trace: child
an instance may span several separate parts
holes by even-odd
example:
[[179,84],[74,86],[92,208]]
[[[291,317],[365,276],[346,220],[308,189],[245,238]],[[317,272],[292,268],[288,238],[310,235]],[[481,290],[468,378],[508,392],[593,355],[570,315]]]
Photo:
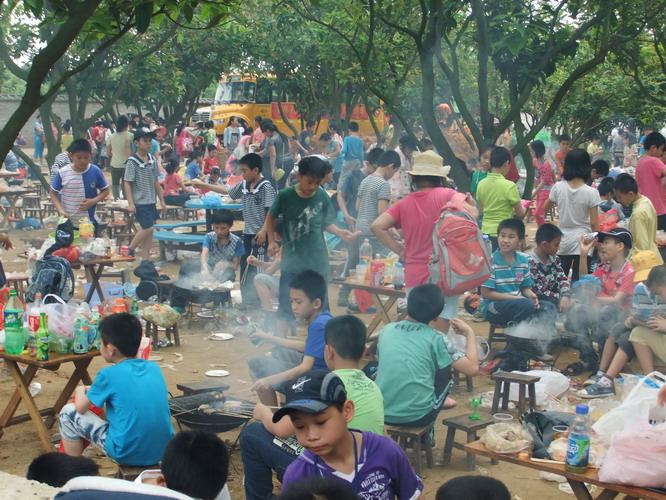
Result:
[[594,135],[591,141],[587,147],[587,151],[590,156],[592,160],[596,160],[600,156],[603,154],[603,148],[600,143],[601,143],[601,139],[599,135]]
[[557,205],[559,214],[559,226],[563,234],[559,252],[562,262],[562,267],[566,275],[572,270],[572,282],[578,281],[579,275],[578,239],[582,235],[599,230],[598,218],[599,214],[598,206],[600,202],[598,191],[586,184],[590,176],[591,167],[589,155],[585,151],[578,149],[570,152],[565,158],[563,178],[567,182],[558,182],[552,188],[548,199],[544,205],[544,211],[547,212]]
[[[209,174],[204,176],[203,183],[207,185],[220,186],[224,186],[224,182],[221,171],[219,167],[212,167]],[[203,191],[205,193],[212,190],[205,187],[204,186]],[[199,179],[195,179],[195,183],[199,181]]]
[[566,134],[563,134],[558,137],[558,141],[559,149],[554,154],[558,171],[558,180],[563,179],[564,167],[564,162],[566,157],[571,150],[570,147],[571,140],[570,136]]
[[[60,427],[65,453],[74,456],[81,456],[83,449],[82,438],[92,442],[116,462],[134,466],[158,464],[168,443],[174,433],[168,403],[168,394],[166,384],[160,368],[156,363],[136,358],[142,335],[142,327],[137,318],[127,313],[109,315],[100,324],[101,347],[100,352],[105,361],[113,366],[101,369],[91,387],[79,386],[74,390],[75,402],[64,405],[59,416]],[[91,404],[101,408],[105,406],[107,422],[88,410]]]
[[350,430],[347,425],[354,417],[354,403],[348,399],[344,384],[335,373],[321,371],[311,371],[303,374],[290,384],[286,397],[286,404],[273,415],[275,423],[288,414],[294,426],[299,443],[307,448],[288,468],[284,476],[283,488],[287,489],[294,483],[302,479],[314,476],[327,477],[349,482],[358,496],[364,498],[395,498],[402,500],[421,498],[423,494],[423,483],[414,472],[405,454],[392,439],[366,431]]
[[479,208],[479,212],[483,213],[482,232],[490,237],[493,250],[497,249],[498,223],[512,216],[515,211],[517,217],[522,218],[526,213],[526,209],[523,205],[515,183],[508,180],[503,176],[508,172],[511,158],[508,150],[502,147],[494,147],[491,152],[490,159],[491,171],[486,178],[479,183],[477,191],[477,204]]
[[570,364],[566,369],[567,375],[577,375],[587,370],[596,370],[598,365],[598,357],[592,345],[590,330],[596,325],[598,338],[602,343],[609,334],[609,330],[615,323],[625,320],[630,311],[634,289],[634,269],[627,258],[632,246],[632,234],[625,228],[615,228],[607,232],[598,232],[596,239],[586,240],[581,235],[580,242],[580,275],[587,274],[587,260],[589,252],[598,239],[600,259],[605,263],[592,274],[601,281],[601,290],[598,297],[590,297],[583,303],[576,299],[568,311],[565,326],[567,330],[578,335],[577,346],[580,350],[580,361]]
[[355,122],[350,122],[348,126],[349,134],[344,139],[340,154],[344,162],[338,184],[340,186],[344,186],[346,178],[353,170],[360,169],[365,159],[365,149],[363,141],[359,135],[359,125]]
[[190,160],[186,169],[185,174],[190,181],[198,179],[203,176],[201,169],[202,154],[199,150],[194,150],[190,155]]
[[563,272],[560,259],[557,255],[561,239],[562,233],[558,227],[550,223],[546,223],[539,227],[536,233],[536,247],[528,255],[528,259],[532,281],[532,289],[540,303],[549,302],[557,306],[560,312],[564,312],[569,308],[571,292],[569,278]]
[[353,170],[346,178],[345,182],[338,187],[337,197],[339,206],[343,214],[347,226],[351,231],[355,230],[357,212],[356,208],[359,188],[362,181],[376,170],[378,161],[384,151],[376,147],[368,153],[366,161],[364,161],[362,168]]
[[548,301],[541,303],[536,295],[532,290],[533,281],[530,272],[530,265],[526,256],[518,251],[522,246],[525,236],[525,225],[517,219],[505,219],[498,225],[498,240],[499,248],[492,255],[492,263],[491,276],[481,287],[482,309],[484,316],[490,323],[504,325],[510,322],[520,323],[531,318],[536,314],[556,316],[556,306]]
[[315,126],[315,122],[312,120],[307,120],[304,128],[301,132],[298,137],[298,148],[301,152],[301,156],[307,156],[313,153],[313,149],[311,143],[311,138],[313,134]]
[[182,207],[190,198],[190,193],[194,193],[194,189],[190,187],[186,187],[183,180],[177,172],[179,168],[179,161],[173,158],[168,160],[167,164],[165,168],[166,174],[164,181],[164,192],[163,194],[166,205],[178,206]]
[[305,342],[273,336],[261,331],[254,332],[253,338],[264,340],[277,346],[272,353],[272,358],[261,356],[250,359],[248,363],[254,383],[252,389],[257,391],[260,401],[267,406],[278,406],[275,391],[285,393],[288,382],[313,369],[327,369],[324,357],[324,347],[325,343],[324,330],[325,325],[332,317],[328,310],[322,307],[325,302],[327,285],[324,277],[312,270],[306,270],[296,275],[289,283],[291,308],[296,319],[305,321],[308,325],[308,334]]
[[273,303],[277,299],[279,291],[279,285],[280,277],[275,275],[279,270],[281,262],[281,255],[278,253],[273,261],[269,262],[260,261],[258,258],[252,255],[247,258],[247,265],[254,266],[263,270],[261,272],[255,271],[254,280],[253,280],[256,293],[258,297],[263,310],[271,312],[276,312]]
[[109,186],[101,170],[96,166],[91,164],[92,150],[89,142],[83,138],[73,141],[68,150],[71,163],[63,167],[56,173],[51,185],[50,198],[53,205],[61,216],[70,218],[74,227],[78,227],[80,223],[88,219],[97,227],[95,215],[97,204],[108,196]]
[[583,390],[579,391],[578,395],[584,399],[602,397],[615,394],[613,381],[635,355],[634,345],[630,340],[633,330],[640,328],[649,328],[650,319],[666,315],[666,267],[661,265],[657,255],[650,251],[644,251],[635,255],[631,262],[635,270],[634,280],[637,284],[634,290],[633,303],[631,314],[624,322],[618,322],[610,329],[609,336],[605,342],[597,374],[585,381]]
[[599,208],[602,213],[606,213],[613,209],[614,209],[618,216],[618,221],[626,218],[622,205],[615,201],[613,197],[613,189],[615,180],[609,177],[603,179],[599,184],[597,188],[601,201]]
[[144,128],[136,131],[134,135],[134,144],[138,151],[127,159],[124,182],[130,212],[135,214],[135,220],[140,224],[141,228],[135,235],[129,245],[130,255],[134,256],[135,249],[140,245],[142,250],[141,259],[149,260],[155,221],[158,217],[155,200],[159,199],[162,213],[166,213],[166,207],[163,196],[163,191],[159,181],[159,170],[154,157],[148,153],[155,134]]
[[[302,159],[299,164],[296,185],[280,191],[266,217],[263,229],[257,237],[257,243],[262,245],[267,238],[269,245],[269,254],[276,255],[278,248],[275,239],[275,225],[280,214],[284,219],[281,273],[280,280],[280,302],[279,309],[281,322],[290,320],[292,316],[289,304],[289,283],[296,274],[305,269],[314,269],[327,278],[329,271],[329,262],[326,245],[322,231],[324,229],[350,243],[354,241],[358,234],[337,227],[334,210],[328,194],[319,188],[326,172],[324,161],[313,156]],[[279,333],[284,335],[283,329],[287,326],[282,324]]]
[[203,161],[203,174],[206,175],[210,174],[211,168],[214,167],[218,167],[218,159],[217,157],[218,151],[217,147],[213,144],[209,144],[206,146],[207,154]]
[[99,466],[90,458],[78,456],[76,457],[57,452],[51,452],[42,454],[33,460],[28,467],[26,478],[32,480],[47,484],[54,487],[62,487],[72,478],[84,476],[99,476]]
[[479,151],[479,167],[472,175],[470,190],[471,195],[476,199],[477,194],[478,184],[487,177],[491,168],[490,163],[490,155],[493,148],[494,150],[494,145],[488,144]]
[[277,498],[280,500],[358,500],[359,497],[355,494],[353,488],[346,483],[336,479],[330,479],[322,477],[312,476],[291,485],[287,490],[283,491]]
[[590,185],[597,187],[600,182],[609,175],[609,163],[602,159],[598,159],[591,163]]
[[500,481],[491,477],[479,476],[462,476],[449,480],[438,488],[436,495],[436,500],[459,500],[464,498],[466,500],[511,500],[511,494],[505,485]]
[[342,143],[342,139],[335,138],[329,133],[323,133],[320,137],[319,143],[322,149],[322,153],[331,164],[334,171],[333,179],[336,186],[337,186],[342,171],[343,159],[341,155]]
[[616,197],[621,204],[627,207],[631,207],[631,216],[629,220],[629,229],[633,238],[633,243],[629,258],[642,251],[649,250],[654,252],[658,257],[661,264],[662,260],[656,240],[657,222],[658,221],[654,206],[648,198],[640,194],[636,180],[628,174],[620,174],[615,181],[613,185],[614,192]]
[[455,332],[467,338],[466,356],[453,361],[441,334],[429,326],[430,322],[437,318],[444,307],[444,297],[438,286],[428,284],[415,287],[409,294],[407,305],[408,315],[407,319],[385,326],[380,333],[378,347],[378,364],[376,381],[384,396],[385,408],[385,422],[389,425],[413,427],[430,426],[435,420],[447,393],[450,374],[449,366],[468,376],[475,376],[478,372],[478,356],[475,335],[470,327],[458,319],[452,319],[451,324]]
[[554,183],[554,173],[551,165],[546,153],[545,146],[542,141],[536,140],[531,143],[530,147],[533,158],[533,162],[536,172],[537,185],[534,189],[531,199],[536,199],[537,203],[536,208],[536,217],[537,225],[540,226],[545,223],[545,213],[543,208],[550,195],[550,191]]
[[236,277],[236,271],[239,266],[241,256],[245,254],[245,248],[242,239],[230,232],[233,222],[233,215],[228,209],[214,210],[211,219],[213,232],[207,233],[203,243],[200,259],[201,263],[201,272],[210,275],[215,281],[224,282],[229,280],[234,281]]
[[661,230],[666,230],[666,201],[664,198],[664,190],[662,180],[666,175],[666,166],[660,159],[665,148],[666,144],[666,139],[658,132],[652,132],[646,136],[643,146],[645,149],[645,154],[638,160],[635,170],[635,175],[639,191],[651,201],[658,218],[657,228]]

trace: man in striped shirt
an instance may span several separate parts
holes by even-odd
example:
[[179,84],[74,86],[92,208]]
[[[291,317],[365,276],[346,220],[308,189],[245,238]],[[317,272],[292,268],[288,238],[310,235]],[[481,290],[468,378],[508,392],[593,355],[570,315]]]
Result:
[[88,141],[84,139],[74,140],[68,149],[71,163],[62,167],[55,175],[52,182],[50,193],[51,201],[60,215],[69,218],[76,227],[87,218],[96,226],[95,212],[97,203],[101,201],[108,196],[109,189],[108,184],[102,172],[97,166],[90,164],[92,153],[91,147]]

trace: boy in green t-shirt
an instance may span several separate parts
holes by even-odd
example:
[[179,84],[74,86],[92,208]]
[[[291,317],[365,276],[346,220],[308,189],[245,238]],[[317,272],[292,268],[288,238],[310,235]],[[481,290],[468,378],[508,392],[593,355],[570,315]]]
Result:
[[[267,215],[263,228],[257,235],[257,243],[261,245],[267,239],[269,243],[268,250],[271,255],[276,255],[279,249],[275,239],[276,222],[279,216],[283,216],[282,247],[282,261],[280,269],[278,335],[284,336],[286,332],[286,322],[293,319],[289,295],[289,283],[299,272],[309,269],[314,270],[327,278],[330,270],[327,248],[323,229],[351,244],[361,232],[354,233],[336,226],[336,215],[327,192],[319,187],[327,173],[325,163],[319,158],[313,156],[305,158],[298,163],[297,184],[280,191]],[[328,310],[327,302],[323,305],[322,310]]]
[[464,375],[474,376],[478,374],[479,363],[475,335],[470,326],[458,319],[451,320],[451,325],[456,333],[467,337],[466,354],[454,361],[448,351],[443,334],[430,327],[429,323],[438,317],[444,306],[444,296],[438,286],[426,283],[411,290],[407,301],[408,319],[385,326],[380,333],[377,353],[379,361],[376,381],[384,397],[385,424],[412,427],[422,427],[430,425],[434,422],[446,396],[451,378],[450,365]]
[[479,183],[477,190],[477,206],[483,218],[482,232],[490,237],[493,250],[497,250],[497,227],[501,221],[511,218],[514,212],[516,216],[522,219],[526,213],[526,209],[523,205],[516,184],[506,179],[505,176],[509,170],[511,157],[509,151],[502,147],[494,147],[491,152],[490,159],[491,171],[486,178]]

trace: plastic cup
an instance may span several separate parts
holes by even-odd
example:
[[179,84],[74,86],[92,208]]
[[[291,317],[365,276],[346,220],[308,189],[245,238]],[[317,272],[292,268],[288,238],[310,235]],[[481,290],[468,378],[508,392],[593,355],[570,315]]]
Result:
[[556,425],[558,426],[553,426],[553,438],[554,440],[562,438],[567,437],[568,433],[569,427],[564,425]]
[[351,280],[355,279],[357,270],[355,269],[357,268],[353,268],[348,271],[348,275]]
[[355,270],[355,279],[357,283],[364,283],[365,281],[366,270],[366,266],[360,266],[362,267],[357,267]]
[[515,418],[511,415],[506,413],[497,413],[492,416],[494,417],[493,418],[495,423],[509,423]]

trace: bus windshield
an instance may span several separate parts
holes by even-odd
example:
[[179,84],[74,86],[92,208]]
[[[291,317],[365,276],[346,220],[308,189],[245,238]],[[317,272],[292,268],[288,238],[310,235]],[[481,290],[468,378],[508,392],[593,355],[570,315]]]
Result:
[[214,100],[214,104],[247,103],[251,103],[255,102],[255,91],[256,83],[252,81],[226,81],[219,83]]

